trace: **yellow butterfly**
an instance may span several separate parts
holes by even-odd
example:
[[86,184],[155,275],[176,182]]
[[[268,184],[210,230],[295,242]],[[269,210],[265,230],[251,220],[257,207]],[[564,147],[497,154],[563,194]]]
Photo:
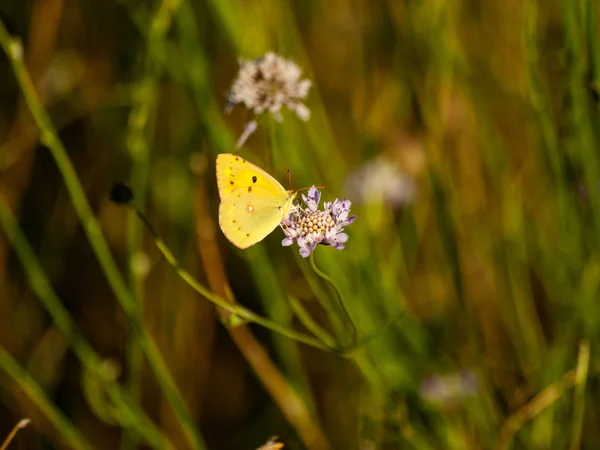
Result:
[[216,162],[216,171],[219,194],[221,202],[219,210],[219,225],[225,236],[238,248],[244,249],[262,240],[276,228],[293,207],[292,203],[297,191],[286,191],[282,185],[264,170],[234,154],[218,154]]

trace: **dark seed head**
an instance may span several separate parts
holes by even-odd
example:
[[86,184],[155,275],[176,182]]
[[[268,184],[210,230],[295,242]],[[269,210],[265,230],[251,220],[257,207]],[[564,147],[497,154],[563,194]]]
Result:
[[118,204],[127,204],[132,201],[134,197],[132,189],[126,185],[122,183],[117,183],[111,188],[110,195],[110,200]]

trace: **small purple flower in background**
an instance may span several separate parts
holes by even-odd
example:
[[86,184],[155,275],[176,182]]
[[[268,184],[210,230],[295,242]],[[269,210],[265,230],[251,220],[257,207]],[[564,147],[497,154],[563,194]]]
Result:
[[[281,109],[284,105],[301,119],[305,121],[310,120],[310,111],[302,102],[307,96],[312,83],[307,79],[301,80],[302,69],[292,61],[283,58],[272,51],[262,57],[251,60],[240,59],[240,69],[237,77],[233,83],[228,96],[226,111],[231,110],[236,104],[242,104],[257,116],[269,111],[278,122],[282,121]],[[236,145],[238,149],[256,129],[256,121],[252,120],[246,126]]]
[[412,177],[403,171],[392,161],[385,158],[378,158],[365,163],[354,171],[348,178],[346,182],[346,186],[349,193],[356,201],[362,204],[381,201],[392,207],[400,207],[413,201],[416,195],[417,188]]
[[453,406],[458,403],[460,399],[475,395],[479,389],[479,381],[475,373],[468,371],[462,371],[458,373],[447,375],[434,375],[427,378],[421,383],[419,390],[421,397],[429,402],[437,404],[441,406]]
[[307,209],[296,206],[293,211],[284,218],[281,225],[286,237],[282,242],[282,246],[289,246],[296,242],[300,249],[300,255],[306,259],[319,244],[328,245],[341,251],[349,237],[343,230],[357,218],[349,215],[351,204],[349,200],[336,200],[332,202],[325,202],[322,211],[318,210],[321,193],[314,186],[309,189],[308,195],[301,195]]

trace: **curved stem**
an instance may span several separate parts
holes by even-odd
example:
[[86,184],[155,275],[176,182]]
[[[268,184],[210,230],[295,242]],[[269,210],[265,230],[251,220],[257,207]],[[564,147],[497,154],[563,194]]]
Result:
[[[142,197],[138,199],[142,204],[146,204],[146,191],[149,183],[152,146],[150,136],[153,132],[156,119],[156,108],[160,87],[161,76],[164,68],[158,61],[157,55],[164,46],[173,16],[176,12],[178,5],[169,5],[167,0],[163,0],[150,20],[143,74],[136,84],[140,94],[134,96],[136,100],[129,114],[127,143],[131,154],[134,155],[131,175],[134,188]],[[128,330],[126,346],[126,372],[125,376],[134,400],[141,404],[142,398],[142,379],[144,367],[144,357],[141,347],[136,341],[137,337],[134,331]],[[127,249],[129,261],[142,249],[142,239],[143,229],[139,222],[132,217],[128,217]],[[146,275],[135,269],[130,262],[128,274],[130,290],[141,311],[144,307],[144,287]],[[121,450],[131,450],[138,447],[138,436],[129,432],[122,437]]]
[[30,419],[26,418],[18,422],[13,428],[5,440],[0,447],[0,450],[6,450],[8,446],[12,441],[16,435],[19,430],[26,427],[30,422]]
[[295,296],[288,296],[289,303],[295,315],[306,328],[316,336],[324,343],[331,348],[336,348],[336,343],[334,338],[314,320],[306,310],[300,301]]
[[350,330],[350,344],[347,348],[354,349],[357,345],[357,329],[344,303],[340,288],[336,282],[330,277],[318,268],[314,260],[314,252],[312,252],[309,257],[310,264],[315,273],[330,284],[335,292],[338,304],[344,316],[344,319]]
[[176,258],[164,242],[158,235],[144,214],[134,204],[130,203],[129,206],[134,208],[137,217],[141,220],[153,237],[155,244],[166,260],[175,270],[178,275],[193,289],[213,303],[223,309],[237,316],[245,321],[255,323],[292,339],[322,350],[334,352],[338,353],[338,349],[329,347],[314,337],[296,331],[286,326],[265,318],[238,304],[234,304],[215,294],[201,284],[188,272],[180,266]]

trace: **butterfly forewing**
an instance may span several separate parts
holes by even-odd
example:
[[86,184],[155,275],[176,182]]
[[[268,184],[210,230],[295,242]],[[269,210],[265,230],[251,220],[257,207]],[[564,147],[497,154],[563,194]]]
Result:
[[252,186],[260,186],[279,195],[287,197],[287,192],[278,181],[261,168],[251,163],[236,155],[230,154],[219,154],[217,157],[216,170],[217,168],[217,181],[220,198],[222,200],[228,195],[236,189],[245,188]]

